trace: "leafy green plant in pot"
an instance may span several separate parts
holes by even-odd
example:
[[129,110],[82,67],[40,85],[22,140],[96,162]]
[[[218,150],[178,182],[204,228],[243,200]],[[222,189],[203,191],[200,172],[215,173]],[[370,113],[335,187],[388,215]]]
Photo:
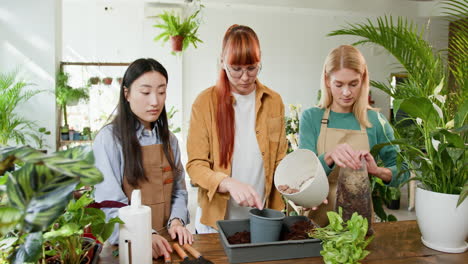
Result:
[[34,96],[44,91],[41,90],[27,90],[27,87],[32,85],[19,78],[18,73],[14,71],[9,73],[0,73],[0,146],[6,146],[10,140],[15,142],[17,144],[25,144],[28,136],[35,134],[32,131],[36,126],[34,122],[27,119],[16,113],[17,108]]
[[187,48],[191,44],[197,49],[197,43],[201,43],[203,42],[198,36],[198,31],[200,22],[198,17],[203,6],[198,3],[198,9],[185,18],[184,18],[172,11],[165,11],[158,16],[158,23],[153,26],[162,30],[160,34],[153,39],[157,42],[161,41],[164,43],[170,39],[171,41],[173,55],[176,52],[181,52]]
[[44,238],[47,249],[45,255],[55,259],[60,259],[61,263],[82,263],[87,258],[92,259],[95,254],[100,253],[94,251],[93,247],[97,246],[101,248],[101,244],[109,238],[113,231],[116,223],[124,223],[117,218],[113,218],[106,222],[106,217],[103,211],[99,209],[87,207],[94,201],[91,195],[91,191],[85,191],[78,200],[73,199],[68,203],[65,213],[60,216],[50,227],[48,231],[44,233]]
[[4,188],[0,188],[0,243],[4,256],[9,263],[34,263],[45,256],[44,244],[46,240],[43,234],[65,211],[69,202],[72,198],[72,193],[78,185],[95,185],[103,180],[102,174],[94,165],[94,159],[90,147],[82,146],[48,155],[31,148],[24,147],[10,147],[0,149],[0,176],[4,173],[5,169],[16,163],[22,163],[21,168],[16,170],[11,173],[7,172],[0,180],[5,182]]
[[88,86],[77,88],[71,87],[68,83],[69,78],[69,74],[62,71],[57,75],[56,96],[56,102],[60,107],[63,112],[63,116],[64,124],[61,128],[61,134],[67,134],[69,130],[67,115],[67,105],[69,105],[80,100],[85,100],[85,101],[89,100],[89,90]]
[[416,211],[418,224],[422,234],[422,242],[428,247],[442,251],[456,253],[465,251],[468,247],[465,241],[468,231],[465,227],[468,220],[468,204],[465,200],[468,194],[467,148],[468,92],[468,30],[467,18],[468,8],[467,0],[449,0],[441,3],[454,29],[453,39],[451,39],[448,52],[452,58],[446,58],[444,53],[434,53],[430,44],[422,38],[424,32],[404,18],[398,18],[396,22],[390,17],[379,17],[376,23],[369,20],[365,23],[350,25],[344,29],[334,31],[328,35],[352,35],[364,38],[354,44],[373,43],[383,47],[398,60],[408,73],[408,78],[394,89],[387,83],[373,82],[373,85],[394,97],[394,111],[403,110],[414,123],[420,136],[420,141],[412,142],[404,138],[397,139],[390,144],[399,144],[404,151],[402,155],[416,175],[415,180],[420,181],[416,193]]
[[37,146],[38,150],[44,153],[47,153],[47,150],[43,149],[49,146],[45,144],[45,136],[48,136],[52,133],[44,127],[40,127],[35,133],[31,134],[31,137],[35,142]]
[[93,77],[91,77],[88,82],[88,85],[96,85],[100,83],[100,81],[101,81],[99,77],[95,76]]

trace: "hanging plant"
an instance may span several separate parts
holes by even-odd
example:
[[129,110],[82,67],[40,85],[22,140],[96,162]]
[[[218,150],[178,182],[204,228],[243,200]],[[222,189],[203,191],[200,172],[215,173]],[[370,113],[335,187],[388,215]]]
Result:
[[161,41],[164,43],[170,39],[171,40],[173,55],[176,52],[181,52],[187,48],[191,44],[197,49],[197,43],[203,43],[203,41],[199,39],[198,35],[198,31],[200,23],[200,19],[198,16],[201,10],[204,6],[200,4],[200,1],[197,1],[196,11],[187,17],[185,19],[173,12],[166,11],[158,16],[159,23],[152,26],[162,29],[162,32],[157,36],[154,39],[155,42]]
[[102,80],[105,85],[111,85],[113,78],[111,77],[104,77],[106,78],[102,78],[104,79]]
[[86,101],[89,100],[89,90],[88,86],[78,88],[74,88],[68,85],[69,74],[62,71],[60,71],[57,77],[56,88],[56,101],[57,103],[63,111],[64,124],[63,133],[68,130],[67,107],[67,105],[73,104],[76,101],[82,100]]
[[98,77],[91,77],[89,80],[89,84],[92,85],[96,85],[100,83],[100,78]]

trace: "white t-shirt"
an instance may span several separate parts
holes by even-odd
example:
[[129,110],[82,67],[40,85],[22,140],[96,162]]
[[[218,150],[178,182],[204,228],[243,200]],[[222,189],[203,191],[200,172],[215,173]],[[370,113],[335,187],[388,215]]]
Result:
[[[232,161],[231,177],[243,183],[251,185],[257,192],[262,202],[264,201],[265,179],[265,175],[262,155],[257,141],[255,125],[256,124],[255,101],[256,90],[247,95],[233,94],[236,100],[234,105],[235,117],[235,130],[234,147]],[[227,206],[226,219],[243,219],[248,218],[250,207],[239,206],[231,196]]]

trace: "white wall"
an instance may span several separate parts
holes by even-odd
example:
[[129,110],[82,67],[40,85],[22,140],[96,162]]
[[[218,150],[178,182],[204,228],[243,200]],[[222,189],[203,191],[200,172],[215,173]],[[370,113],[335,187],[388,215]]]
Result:
[[[233,24],[243,24],[252,27],[256,32],[260,40],[263,66],[259,79],[265,84],[281,94],[285,104],[302,104],[304,108],[310,107],[316,104],[317,92],[320,88],[320,74],[322,70],[324,59],[330,50],[342,44],[350,44],[358,39],[346,36],[332,37],[325,36],[330,32],[341,28],[349,23],[363,22],[367,18],[376,18],[368,14],[382,15],[386,14],[399,15],[419,14],[421,9],[416,2],[403,1],[318,1],[291,1],[292,8],[266,6],[265,1],[260,1],[255,5],[250,1],[245,0],[229,4],[212,4],[209,0],[204,11],[204,23],[199,30],[201,38],[204,42],[197,50],[190,49],[184,56],[184,128],[188,128],[188,124],[190,116],[190,107],[199,92],[217,82],[217,64],[221,50],[221,42],[227,28]],[[384,49],[374,46],[358,46],[367,60],[371,79],[381,81],[387,80],[392,72],[397,72],[401,70],[396,66],[396,62]],[[376,102],[374,106],[379,108],[389,118],[389,97],[378,89],[371,89],[373,98]],[[444,31],[444,27],[438,27],[433,35],[438,35]],[[428,3],[423,3],[424,13],[431,9],[427,8]],[[417,22],[424,24],[427,19],[417,18]],[[443,45],[443,39],[438,42],[439,46]],[[388,3],[393,2],[394,6]],[[402,5],[394,4],[398,2]]]
[[[168,43],[165,47],[153,41],[158,31],[151,25],[155,24],[155,19],[146,17],[144,1],[104,0],[63,0],[63,61],[74,62],[131,62],[139,58],[154,58],[164,65],[169,75],[167,106],[176,106],[179,111],[174,117],[175,124],[180,126],[182,122],[182,57],[170,55]],[[98,76],[103,72],[99,67],[91,67]],[[161,11],[156,9],[155,13]]]
[[[354,1],[342,0],[317,1],[247,0],[203,0],[206,7],[203,12],[204,21],[199,31],[203,42],[196,50],[191,47],[180,57],[170,56],[168,44],[163,47],[151,40],[159,33],[153,26],[155,20],[147,17],[149,10],[157,14],[156,3],[174,3],[184,5],[182,0],[131,1],[127,0],[64,0],[63,15],[63,61],[130,62],[139,57],[152,57],[158,59],[169,71],[168,105],[175,105],[183,113],[176,116],[176,124],[183,124],[184,133],[188,126],[192,102],[199,93],[216,82],[218,57],[220,52],[222,38],[227,28],[235,23],[251,26],[257,33],[260,39],[262,49],[263,69],[259,77],[261,81],[281,94],[285,103],[301,103],[305,108],[316,104],[316,94],[319,87],[320,73],[324,59],[329,51],[340,44],[351,43],[354,39],[350,37],[326,37],[327,33],[349,23],[359,22],[370,16],[387,14],[413,16],[422,24],[427,20],[419,17],[435,13],[434,2],[419,2],[404,0],[358,0]],[[360,47],[368,62],[371,79],[385,81],[392,72],[398,71],[392,58],[380,48],[370,47]],[[388,97],[377,90],[373,90],[373,96],[377,107],[382,107],[382,112],[388,116]],[[437,46],[443,46],[445,40],[430,35],[430,39],[437,42]],[[435,29],[438,33],[445,32],[441,25]]]
[[60,33],[61,21],[60,12],[61,6],[59,0],[45,0],[41,1],[31,0],[2,0],[0,4],[0,71],[7,72],[18,70],[20,74],[25,80],[34,84],[30,89],[39,89],[48,91],[32,98],[17,111],[26,118],[37,122],[38,126],[48,128],[53,134],[47,137],[47,144],[50,150],[55,150],[55,94],[55,76],[61,56],[61,40]]

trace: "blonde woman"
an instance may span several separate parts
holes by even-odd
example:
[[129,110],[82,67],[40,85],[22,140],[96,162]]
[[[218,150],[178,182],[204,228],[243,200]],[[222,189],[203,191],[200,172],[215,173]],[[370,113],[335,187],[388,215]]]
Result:
[[369,83],[369,76],[366,62],[360,51],[351,45],[342,45],[332,50],[326,58],[322,74],[321,89],[322,97],[318,107],[313,107],[304,111],[301,117],[300,126],[300,148],[310,149],[317,154],[328,176],[330,187],[328,199],[328,204],[322,204],[318,209],[311,212],[311,218],[318,224],[322,226],[328,224],[327,212],[334,209],[339,168],[350,168],[357,169],[361,166],[360,157],[364,157],[367,162],[367,169],[368,173],[383,180],[387,184],[396,186],[409,176],[397,177],[396,158],[398,148],[394,146],[386,146],[380,150],[379,157],[383,162],[384,166],[380,167],[369,152],[374,145],[391,141],[394,137],[393,131],[390,125],[383,115],[368,105]]

